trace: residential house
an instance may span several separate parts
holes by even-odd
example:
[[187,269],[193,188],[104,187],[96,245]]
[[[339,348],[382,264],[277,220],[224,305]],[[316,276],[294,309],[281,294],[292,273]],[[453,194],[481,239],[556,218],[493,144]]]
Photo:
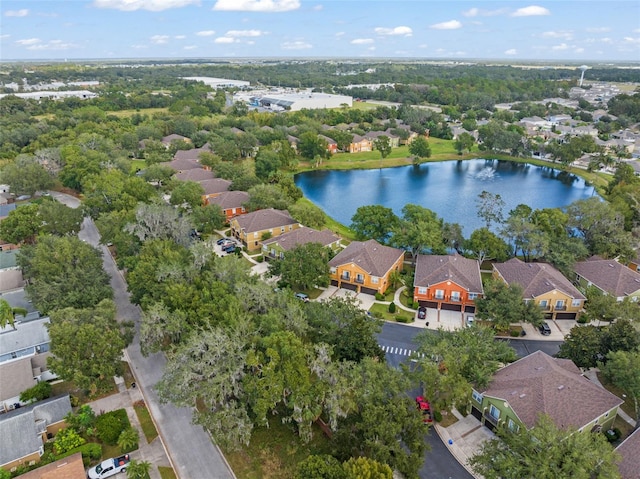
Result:
[[349,153],[364,152],[373,151],[373,145],[370,139],[360,135],[354,135],[353,139],[348,148]]
[[0,330],[0,412],[13,409],[19,402],[20,393],[33,386],[39,381],[47,381],[58,377],[48,370],[47,359],[51,355],[48,328],[50,321],[48,317],[40,317],[39,312],[26,314],[28,316],[17,316],[13,327],[8,325]]
[[15,203],[10,203],[6,204],[0,204],[0,220],[1,220],[7,217],[11,211],[15,210],[17,206],[16,205]]
[[515,257],[504,263],[493,263],[493,277],[502,281],[508,285],[517,284],[523,288],[523,301],[534,301],[544,311],[546,319],[558,320],[565,319],[574,320],[578,318],[583,309],[586,298],[573,284],[551,265],[547,263],[525,263]]
[[318,243],[335,251],[340,247],[340,238],[331,231],[327,229],[320,231],[303,226],[299,228],[262,242],[262,247],[264,258],[280,259],[284,258],[284,253],[301,245],[312,243]]
[[616,449],[622,459],[618,465],[618,468],[622,479],[638,479],[640,468],[640,429],[635,429]]
[[327,142],[327,151],[332,155],[338,152],[338,146],[336,141],[329,137],[325,135],[318,135],[319,138]]
[[389,143],[392,148],[396,148],[399,146],[400,138],[399,136],[393,134],[387,130],[388,131],[370,131],[363,136],[371,141],[371,143],[375,145],[375,140],[382,136],[386,136],[389,140]]
[[33,465],[39,461],[44,452],[44,442],[66,426],[64,418],[71,410],[70,395],[66,395],[35,403],[0,415],[0,435],[3,445],[0,449],[0,467],[10,472],[14,471],[21,465]]
[[170,168],[179,173],[194,169],[206,169],[198,161],[189,159],[175,159],[171,161],[159,163],[162,167],[163,166]]
[[82,453],[79,452],[59,460],[37,468],[21,475],[17,476],[17,479],[86,479],[87,475],[84,466],[82,458]]
[[286,139],[289,143],[292,148],[297,151],[298,144],[299,142],[299,138],[296,137],[291,135],[286,135]]
[[232,182],[221,178],[214,178],[212,179],[204,180],[197,182],[202,186],[203,190],[202,200],[205,205],[209,204],[212,198],[218,197],[221,193],[228,191],[230,186]]
[[171,135],[166,136],[161,139],[162,144],[167,148],[169,148],[173,142],[181,141],[187,143],[191,143],[190,139],[184,136],[176,134],[169,134]]
[[198,182],[215,178],[215,174],[210,170],[202,168],[195,168],[191,169],[185,170],[179,172],[175,174],[175,178],[182,181],[191,181]]
[[483,288],[479,264],[477,260],[469,259],[459,255],[418,255],[414,278],[414,301],[425,307],[471,313],[475,313],[475,299],[483,296]]
[[261,249],[261,241],[274,237],[280,236],[285,233],[301,227],[300,223],[291,217],[288,211],[271,208],[252,212],[239,216],[234,217],[230,222],[231,234],[243,243],[250,252]]
[[17,255],[20,251],[16,245],[0,242],[0,292],[23,287],[25,284],[23,277],[22,270],[17,263]]
[[548,415],[557,427],[564,430],[572,428],[580,432],[590,432],[610,429],[617,415],[618,409],[623,401],[598,384],[594,383],[582,375],[581,371],[571,360],[552,357],[541,351],[537,351],[504,367],[495,373],[489,385],[485,388],[472,390],[471,413],[486,426],[493,430],[500,424],[516,432],[522,428],[529,430],[535,426],[540,414]]
[[[397,128],[406,131],[408,135],[406,140],[401,138],[399,142],[401,146],[402,145],[410,145],[413,140],[419,136],[416,132],[412,131],[410,126],[398,123]],[[391,128],[390,128],[386,130],[387,132],[391,133]]]
[[212,151],[208,144],[200,148],[194,148],[187,150],[177,150],[174,156],[174,160],[189,160],[194,161],[199,163],[200,159],[200,155],[203,153],[211,153]]
[[234,217],[244,214],[247,212],[244,206],[248,202],[250,198],[248,193],[243,191],[224,191],[218,195],[208,199],[208,204],[214,204],[219,205],[225,215],[227,221]]
[[640,274],[621,264],[614,260],[607,260],[597,256],[593,256],[586,260],[575,264],[574,269],[579,284],[584,288],[594,286],[604,293],[615,297],[617,301],[621,301],[627,297],[636,302],[640,297]]
[[372,239],[364,242],[355,241],[350,243],[347,247],[330,260],[329,264],[330,270],[331,284],[338,287],[368,294],[383,293],[387,290],[390,284],[390,277],[393,271],[399,272],[403,269],[404,254],[403,250],[383,245]]

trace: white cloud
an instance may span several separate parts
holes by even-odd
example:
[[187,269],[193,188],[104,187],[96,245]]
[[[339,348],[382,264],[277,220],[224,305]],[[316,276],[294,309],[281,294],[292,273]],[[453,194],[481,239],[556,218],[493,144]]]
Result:
[[509,49],[504,52],[505,55],[515,55],[517,54],[517,50],[512,48],[513,49]]
[[15,43],[21,46],[29,46],[41,43],[42,41],[38,38],[31,38],[27,39],[24,39],[18,40],[17,39]]
[[5,39],[10,38],[11,35],[9,34],[1,34],[0,36],[0,40],[1,40]]
[[201,0],[94,0],[93,5],[97,8],[114,9],[124,11],[134,11],[138,10],[157,11],[161,11],[173,8],[179,8],[191,5],[199,5]]
[[479,9],[474,7],[466,11],[463,11],[462,14],[463,16],[468,17],[473,17],[478,16],[480,11]]
[[271,12],[284,12],[299,9],[301,4],[299,0],[217,0],[212,10],[231,11]]
[[186,35],[175,35],[174,38],[178,40],[181,40],[186,39]]
[[193,50],[198,48],[198,46],[196,45],[187,45],[189,46],[184,46],[183,49],[186,50]]
[[154,35],[150,37],[151,42],[155,44],[167,44],[169,40],[170,37],[167,35]]
[[462,23],[457,20],[449,20],[451,21],[443,22],[431,25],[430,28],[440,30],[449,30],[458,29],[462,27]]
[[28,15],[30,10],[26,9],[21,9],[19,10],[9,10],[5,12],[5,16],[8,17],[24,17]]
[[233,38],[229,37],[226,37],[222,36],[224,37],[219,37],[214,40],[214,43],[221,44],[228,44],[236,42],[237,40]]
[[591,28],[586,28],[586,31],[590,33],[606,33],[612,30],[608,27],[593,27]]
[[379,27],[375,28],[375,33],[379,35],[386,35],[393,36],[397,35],[408,36],[412,36],[413,31],[410,27],[404,26],[397,26],[399,27],[387,28],[383,27]]
[[304,41],[294,41],[292,42],[285,42],[281,44],[281,48],[287,50],[296,50],[309,49],[314,47],[309,43]]
[[569,31],[546,31],[541,34],[542,39],[543,38],[557,38],[567,40],[571,40],[573,37],[573,33]]
[[257,37],[261,36],[266,33],[260,30],[229,30],[225,35],[225,36],[230,37]]
[[550,15],[550,11],[544,7],[538,6],[532,5],[534,6],[529,6],[518,9],[510,15],[516,17],[537,16],[541,16]]
[[342,31],[338,32],[336,32],[335,35],[336,37],[340,37],[344,36],[346,32]]
[[355,39],[350,42],[352,44],[357,45],[361,45],[374,43],[374,40],[370,38],[361,38],[359,39]]
[[323,10],[323,5],[319,4],[317,5],[315,5],[312,9],[315,11],[319,11]]
[[486,10],[482,10],[474,7],[466,11],[462,11],[462,15],[466,17],[480,17],[478,16],[486,17],[502,15],[506,13],[506,9]]
[[565,43],[560,43],[562,44],[552,46],[551,49],[557,51],[568,50],[570,47]]
[[202,36],[204,37],[208,36],[212,36],[216,33],[215,32],[214,30],[208,30],[206,31],[200,31],[195,34],[198,36]]
[[638,29],[635,29],[634,28],[633,33],[640,33],[640,28],[636,28]]
[[636,45],[640,45],[640,37],[636,38],[632,37],[624,37],[623,42],[623,43],[628,44]]

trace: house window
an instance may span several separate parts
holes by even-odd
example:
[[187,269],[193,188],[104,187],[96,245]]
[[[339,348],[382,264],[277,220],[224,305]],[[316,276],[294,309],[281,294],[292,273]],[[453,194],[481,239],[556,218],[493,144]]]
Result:
[[364,283],[364,276],[362,274],[358,273],[357,272],[355,281],[358,283]]
[[371,279],[372,284],[378,284],[379,280],[379,278],[374,276],[372,276]]
[[473,391],[472,394],[473,399],[477,402],[481,404],[483,399],[483,395],[475,391]]
[[435,298],[438,299],[443,299],[444,297],[444,291],[442,290],[436,290],[435,294]]
[[418,294],[425,295],[427,292],[427,288],[425,287],[419,287],[418,290]]
[[343,271],[341,276],[343,280],[347,280],[347,282],[350,278],[350,272],[348,271]]
[[509,418],[507,424],[508,429],[513,432],[518,432],[519,428],[519,424],[518,426],[511,418]]
[[291,231],[293,229],[291,224],[290,226],[289,224],[289,231]]
[[555,304],[555,308],[557,309],[561,309],[564,308],[565,302],[564,300],[557,300]]
[[491,405],[490,408],[489,413],[492,418],[497,421],[499,419],[500,415],[500,410],[493,405]]
[[454,301],[460,301],[460,292],[456,291],[453,291],[451,294],[451,300]]
[[478,293],[469,293],[468,296],[469,300],[474,300],[478,297]]
[[259,242],[258,244],[258,241],[255,241],[254,244],[254,246],[258,246]]
[[548,306],[548,300],[541,300],[539,303],[540,307],[544,309],[546,309]]
[[281,226],[281,233],[284,233],[285,229],[284,225],[282,228]]
[[330,267],[330,272],[331,274],[335,274],[337,270],[336,267]]
[[254,232],[254,238],[257,238],[258,236],[258,232]]
[[575,307],[580,307],[582,303],[582,300],[578,299],[573,299],[572,302],[572,306]]

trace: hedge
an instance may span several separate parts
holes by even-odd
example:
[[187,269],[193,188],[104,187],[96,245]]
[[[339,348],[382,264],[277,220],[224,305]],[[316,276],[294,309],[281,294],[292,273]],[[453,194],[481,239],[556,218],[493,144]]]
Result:
[[57,460],[61,459],[79,452],[82,454],[83,464],[87,467],[91,462],[91,461],[100,459],[102,455],[102,446],[98,443],[87,443],[83,445],[68,451],[66,453],[60,454],[55,456]]
[[99,439],[106,444],[111,445],[116,445],[119,437],[123,430],[131,427],[125,408],[105,413],[97,417],[96,422],[96,434]]

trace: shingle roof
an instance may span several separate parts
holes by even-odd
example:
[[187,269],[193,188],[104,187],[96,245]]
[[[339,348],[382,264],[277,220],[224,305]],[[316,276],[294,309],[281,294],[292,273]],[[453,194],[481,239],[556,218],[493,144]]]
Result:
[[311,243],[319,243],[325,246],[327,246],[341,239],[331,231],[327,229],[320,231],[306,227],[302,227],[262,242],[265,245],[278,244],[283,250],[288,251],[300,245]]
[[191,141],[186,137],[181,135],[175,134],[171,134],[162,138],[162,143],[169,143],[176,140],[189,141]]
[[47,326],[45,326],[51,322],[47,316],[33,321],[21,321],[15,323],[15,329],[8,327],[0,329],[0,356],[27,348],[50,342]]
[[202,165],[195,160],[183,159],[175,159],[169,162],[163,162],[159,164],[162,166],[168,167],[178,172],[194,169],[201,169]]
[[245,233],[252,233],[288,225],[299,224],[296,220],[291,217],[288,211],[270,208],[268,209],[254,211],[236,218],[235,220],[241,229],[245,231]]
[[215,178],[215,174],[211,171],[203,168],[194,168],[176,173],[175,177],[179,180],[184,181],[193,181],[197,182],[201,181]]
[[523,296],[525,299],[530,298],[534,298],[554,290],[558,290],[575,299],[586,299],[584,295],[567,279],[557,270],[549,264],[545,263],[525,263],[516,258],[513,258],[503,263],[495,263],[494,267],[502,277],[509,284],[519,284],[523,289]]
[[34,378],[32,366],[31,357],[25,357],[0,364],[0,401],[5,401],[18,396],[22,392],[36,384]]
[[452,281],[466,290],[470,292],[479,293],[483,293],[483,288],[479,264],[477,260],[468,259],[456,254],[454,255],[418,255],[415,273],[414,286],[419,287],[427,287],[445,281]]
[[71,407],[69,395],[65,395],[36,403],[32,405],[14,410],[0,416],[0,436],[3,440],[3,446],[0,450],[0,466],[7,463],[38,451],[42,445],[42,441],[36,430],[36,421],[43,420],[49,425],[59,422],[71,411]]
[[580,428],[624,402],[598,384],[593,383],[582,375],[578,367],[571,360],[554,358],[541,351],[536,351],[496,372],[489,386],[481,393],[485,395],[507,401],[514,412],[528,429],[534,426],[539,414],[546,414],[551,418],[557,427],[564,429],[569,427]]
[[222,210],[233,208],[237,208],[242,207],[242,205],[248,202],[250,198],[248,193],[243,191],[226,191],[215,197],[208,200],[210,204],[216,204],[220,206]]
[[197,182],[202,186],[205,195],[220,193],[224,192],[228,190],[232,182],[231,181],[219,178],[214,178],[212,179],[204,180]]
[[372,239],[364,242],[355,241],[351,243],[342,251],[329,262],[329,266],[336,267],[346,264],[351,263],[355,264],[371,275],[381,277],[387,273],[400,257],[404,255],[403,250],[382,245]]
[[640,290],[640,273],[636,272],[614,260],[606,260],[598,256],[594,256],[585,261],[575,264],[574,269],[576,273],[595,285],[599,288],[615,297],[624,297]]
[[16,477],[20,479],[86,479],[86,473],[82,459],[82,453],[77,453],[46,465],[37,468],[31,471]]
[[640,429],[636,429],[633,433],[624,440],[615,450],[622,456],[622,459],[618,466],[622,479],[638,479],[638,475],[640,470]]
[[178,150],[174,155],[174,160],[184,160],[199,161],[199,157],[201,153],[211,153],[211,149],[207,147],[201,148],[195,148],[188,150]]

